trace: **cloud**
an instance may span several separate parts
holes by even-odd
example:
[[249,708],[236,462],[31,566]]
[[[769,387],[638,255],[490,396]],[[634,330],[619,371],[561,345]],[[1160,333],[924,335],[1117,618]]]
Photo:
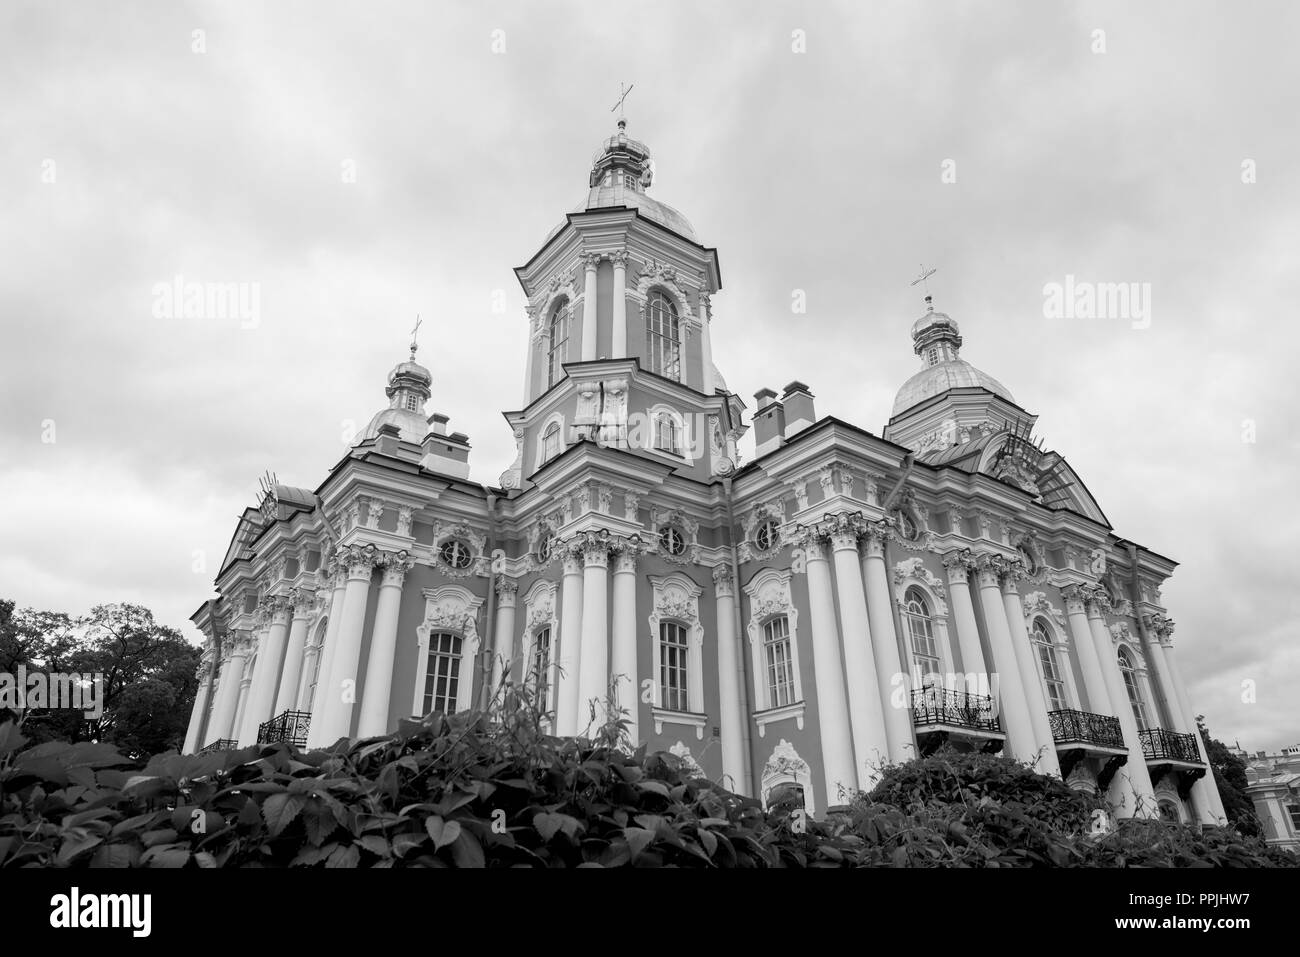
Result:
[[[590,153],[610,131],[619,82],[631,82],[629,129],[657,154],[656,195],[684,212],[721,255],[724,290],[714,300],[714,359],[740,395],[800,378],[817,394],[818,409],[880,432],[897,388],[917,367],[906,332],[922,306],[909,283],[921,261],[940,266],[933,293],[962,326],[965,357],[1003,382],[1039,419],[1039,432],[1078,469],[1120,533],[1183,562],[1165,592],[1178,627],[1180,665],[1214,733],[1254,749],[1295,743],[1298,717],[1286,689],[1300,682],[1290,551],[1300,520],[1287,504],[1297,471],[1294,303],[1300,299],[1294,162],[1300,78],[1289,46],[1300,12],[1285,3],[1257,5],[1250,17],[1187,16],[1183,5],[895,4],[615,4],[596,17],[588,4],[385,5],[381,13],[342,3],[233,4],[145,2],[109,10],[10,3],[0,15],[0,181],[4,182],[0,451],[0,579],[19,603],[81,612],[97,601],[139,600],[178,627],[210,591],[210,576],[190,571],[195,549],[217,561],[263,470],[314,488],[341,453],[345,424],[370,419],[417,311],[425,318],[420,357],[435,373],[432,405],[472,438],[474,477],[492,482],[513,457],[513,440],[497,411],[520,405],[524,338],[521,297],[512,272],[584,196]],[[1152,325],[1043,318],[1042,286],[1065,277],[1152,284]],[[152,288],[175,278],[257,285],[262,321],[154,319]],[[1240,703],[1240,679],[1259,676],[1258,703]],[[792,290],[805,291],[808,313],[791,314]],[[1093,29],[1106,30],[1106,54],[1092,53]],[[807,53],[790,52],[793,30],[805,31]],[[1258,182],[1240,182],[1245,159],[1257,163]],[[945,160],[955,163],[956,183],[940,182]],[[1256,423],[1256,442],[1241,441],[1245,419]],[[492,53],[494,30],[504,31],[505,54]],[[58,442],[40,440],[52,419]]]

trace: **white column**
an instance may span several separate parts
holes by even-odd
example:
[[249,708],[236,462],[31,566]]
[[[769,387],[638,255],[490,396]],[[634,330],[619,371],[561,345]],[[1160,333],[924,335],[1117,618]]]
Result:
[[342,620],[346,594],[347,575],[343,569],[335,567],[330,574],[331,591],[326,630],[321,647],[317,652],[320,658],[317,668],[317,679],[315,693],[312,704],[308,738],[308,748],[319,748],[334,742],[323,740],[325,703],[329,696],[324,692],[329,680],[334,653],[337,648],[337,637]]
[[582,321],[581,358],[583,362],[597,359],[597,337],[598,333],[597,320],[597,265],[600,258],[598,254],[586,254],[582,257],[585,273],[583,314]]
[[278,692],[272,712],[275,716],[296,709],[304,656],[308,623],[314,601],[312,594],[294,588],[290,595],[292,606],[292,618]]
[[701,327],[701,344],[703,368],[702,392],[706,395],[713,395],[715,388],[711,343],[710,320],[710,297],[706,289],[702,288],[699,294],[698,316]]
[[[889,590],[888,577],[884,556],[884,538],[880,528],[874,525],[864,540],[865,554],[862,564],[862,572],[865,578],[867,604],[880,693],[880,700],[888,737],[890,757],[895,764],[917,757],[906,679],[895,684],[896,676],[905,675],[900,659]],[[896,690],[901,692],[901,696],[894,695]]]
[[723,773],[723,786],[737,793],[745,793],[749,790],[744,771],[743,715],[739,678],[734,596],[734,584],[730,567],[726,565],[717,565],[713,570],[718,658],[721,750]]
[[207,745],[216,741],[233,739],[235,735],[234,727],[242,677],[252,638],[246,631],[226,634],[221,664],[218,694],[211,721],[206,733]]
[[840,615],[844,669],[847,687],[847,704],[852,732],[856,787],[869,791],[879,779],[881,767],[890,762],[892,755],[882,704],[872,637],[858,549],[858,529],[850,522],[841,522],[830,534]]
[[561,736],[575,736],[579,731],[579,685],[580,647],[582,620],[583,582],[582,559],[579,553],[567,550],[563,557],[563,577],[561,601],[561,631],[557,657],[559,676],[556,698],[556,735]]
[[1129,754],[1127,762],[1119,768],[1110,783],[1107,798],[1118,817],[1157,817],[1154,794],[1136,721],[1118,664],[1117,656],[1112,637],[1105,624],[1102,610],[1095,598],[1087,603],[1087,619],[1110,698],[1115,709]]
[[1017,587],[1017,574],[1009,573],[1003,578],[1003,602],[1019,670],[1019,679],[1024,688],[1039,756],[1038,767],[1039,772],[1061,778],[1061,770],[1047,711],[1047,703],[1038,663],[1036,649],[1031,642],[1025,622],[1023,602]]
[[636,571],[637,553],[633,547],[626,547],[617,554],[613,579],[613,618],[611,674],[616,682],[616,694],[619,705],[627,711],[628,734],[634,748],[640,744],[639,727],[640,694],[636,638],[636,594],[637,578]]
[[321,720],[320,739],[323,746],[332,745],[341,738],[350,737],[353,713],[358,690],[356,686],[368,599],[375,558],[373,551],[355,549],[339,557],[339,561],[346,569],[347,577],[342,617],[337,634],[328,679],[318,684],[317,694],[323,698]]
[[276,657],[277,649],[272,646],[273,634],[278,640],[278,652],[282,657],[287,629],[287,608],[282,597],[272,597],[264,600],[266,626],[258,636],[257,652],[253,661],[251,679],[240,707],[238,722],[238,739],[241,747],[251,746],[257,743],[259,725],[269,718],[278,678],[279,662]]
[[841,662],[840,638],[836,622],[830,568],[825,556],[825,545],[819,541],[808,541],[804,545],[808,583],[816,691],[826,794],[824,808],[847,803],[857,786],[850,717],[845,690],[844,672]]
[[578,727],[585,730],[588,737],[594,737],[605,722],[605,698],[608,690],[609,676],[608,571],[609,543],[602,541],[593,541],[583,547],[584,564],[580,664]]
[[610,254],[613,265],[613,301],[612,320],[613,324],[611,358],[623,358],[628,355],[627,338],[626,294],[626,273],[627,251],[621,250]]
[[1021,680],[998,579],[1004,567],[1003,561],[997,556],[981,555],[977,560],[977,576],[986,632],[988,636],[994,667],[998,675],[998,694],[1000,701],[1003,728],[1012,757],[1019,761],[1035,762],[1038,758],[1038,748],[1025,692]]
[[1193,798],[1203,823],[1226,824],[1226,814],[1205,745],[1195,720],[1195,715],[1175,661],[1172,634],[1173,625],[1170,621],[1164,625],[1159,638],[1163,645],[1164,659],[1184,721],[1194,738],[1201,760],[1206,766],[1206,775],[1195,782],[1192,789]]
[[961,658],[962,667],[966,678],[967,692],[971,694],[984,694],[986,689],[992,690],[980,641],[977,621],[970,592],[969,575],[971,568],[969,557],[958,553],[952,553],[944,558],[943,563],[947,571],[949,594]]
[[200,740],[203,721],[206,716],[213,680],[213,654],[210,646],[204,650],[198,670],[198,683],[182,754],[192,754],[201,747]]
[[[500,575],[496,580],[495,587],[497,600],[491,685],[491,697],[495,700],[504,680],[509,678],[513,669],[513,660],[516,653],[514,646],[514,633],[516,618],[516,604],[518,585],[516,580]],[[526,675],[527,663],[522,672]]]
[[538,350],[537,327],[540,320],[535,318],[531,313],[526,313],[528,319],[526,345],[525,381],[523,400],[523,408],[532,402],[533,378],[535,363],[535,355]]
[[1108,716],[1117,716],[1118,709],[1111,699],[1093,641],[1085,610],[1086,594],[1075,585],[1064,590],[1062,594],[1065,599],[1067,618],[1073,646],[1077,653],[1087,699],[1086,707],[1081,704],[1081,709],[1091,713]]
[[382,736],[389,731],[389,710],[392,690],[399,618],[404,580],[413,563],[403,551],[385,556],[373,627],[364,688],[361,698],[357,733],[359,738]]

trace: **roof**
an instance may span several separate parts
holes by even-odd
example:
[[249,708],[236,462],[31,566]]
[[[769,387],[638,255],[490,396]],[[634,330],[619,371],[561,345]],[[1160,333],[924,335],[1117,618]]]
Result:
[[892,412],[893,417],[931,398],[957,388],[982,388],[1010,402],[1016,402],[1009,390],[997,380],[961,359],[954,359],[936,363],[921,370],[908,379],[897,393]]

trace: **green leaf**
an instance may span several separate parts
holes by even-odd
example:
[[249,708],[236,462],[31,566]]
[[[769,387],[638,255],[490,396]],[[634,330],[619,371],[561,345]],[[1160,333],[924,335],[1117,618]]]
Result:
[[356,846],[350,844],[346,846],[338,846],[326,859],[325,868],[356,868],[360,861],[360,852]]
[[165,844],[149,848],[141,858],[141,865],[145,867],[176,868],[184,867],[190,857],[190,851],[187,846],[179,844]]
[[645,848],[653,842],[655,835],[654,831],[639,827],[629,827],[622,830],[629,847],[631,860],[635,862]]
[[272,837],[279,836],[301,811],[306,803],[301,796],[284,793],[279,793],[268,796],[263,803],[261,810],[269,832]]
[[534,827],[545,842],[549,842],[562,828],[564,815],[542,812],[534,815],[532,822]]
[[455,821],[444,821],[441,817],[431,816],[425,820],[425,829],[434,842],[435,850],[439,849],[457,840],[461,833],[461,825]]
[[392,840],[392,848],[394,853],[399,857],[404,857],[409,851],[420,846],[424,843],[424,838],[420,835],[408,833],[402,833],[394,836]]
[[457,867],[464,868],[482,868],[486,866],[485,857],[483,850],[478,840],[469,831],[461,830],[452,846],[452,856]]

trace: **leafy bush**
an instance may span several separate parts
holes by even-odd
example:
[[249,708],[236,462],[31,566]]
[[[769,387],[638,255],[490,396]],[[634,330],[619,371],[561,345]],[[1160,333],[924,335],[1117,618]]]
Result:
[[794,799],[775,802],[770,810],[689,773],[672,753],[630,753],[619,747],[624,725],[619,718],[600,728],[593,741],[547,737],[533,708],[509,690],[503,708],[403,723],[394,735],[304,753],[282,744],[192,756],[167,752],[141,766],[106,744],[45,743],[24,751],[20,727],[0,723],[0,866],[221,867],[225,866],[424,867],[555,867],[1134,866],[1139,865],[1294,866],[1295,859],[1236,834],[1135,821],[1097,838],[1090,833],[1093,800],[1005,759],[945,753],[889,769],[878,787],[822,822],[808,819]]

